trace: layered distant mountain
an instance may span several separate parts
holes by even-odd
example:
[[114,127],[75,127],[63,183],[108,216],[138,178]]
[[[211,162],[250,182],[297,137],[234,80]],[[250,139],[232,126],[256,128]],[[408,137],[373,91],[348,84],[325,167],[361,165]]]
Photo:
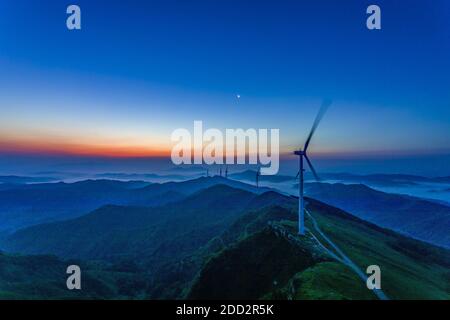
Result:
[[181,182],[171,182],[160,184],[151,184],[146,187],[139,190],[139,192],[148,193],[148,192],[155,193],[155,192],[160,193],[167,191],[174,191],[182,193],[188,195],[203,189],[219,184],[223,184],[234,188],[238,188],[244,190],[260,194],[272,190],[269,188],[264,187],[262,188],[258,188],[253,185],[229,179],[219,176],[214,176],[210,177],[202,177],[194,179]]
[[12,232],[20,228],[40,223],[63,220],[83,215],[104,205],[158,206],[167,203],[176,201],[199,190],[216,184],[221,183],[260,193],[270,189],[265,188],[257,189],[253,186],[216,176],[208,178],[203,177],[197,179],[180,182],[156,183],[151,184],[143,181],[129,181],[125,182],[110,180],[87,180],[74,183],[51,183],[16,185],[0,185],[0,232]]
[[[178,202],[157,207],[104,206],[88,214],[75,219],[30,227],[19,231],[12,235],[4,244],[4,248],[9,251],[31,254],[54,254],[64,258],[76,258],[113,260],[124,255],[135,256],[149,255],[152,251],[159,250],[164,253],[163,247],[167,247],[176,242],[181,253],[184,247],[197,247],[203,244],[213,236],[223,231],[238,214],[245,210],[263,207],[277,201],[277,193],[270,193],[264,197],[260,197],[255,193],[219,184],[199,191]],[[160,190],[162,197],[169,197],[169,190]],[[203,184],[199,179],[190,183]],[[218,179],[209,178],[210,183]]]
[[103,173],[99,174],[96,174],[96,177],[100,179],[109,179],[128,180],[126,181],[133,180],[152,181],[159,180],[186,180],[186,176],[182,175],[171,174],[163,175],[151,173],[144,174],[128,173]]
[[38,183],[42,183],[47,182],[58,181],[59,179],[60,178],[50,177],[41,176],[35,177],[31,177],[21,176],[9,175],[7,176],[0,176],[0,185],[1,183],[8,184],[19,184]]
[[138,195],[135,191],[140,188],[149,184],[140,182],[125,182],[102,180],[89,180],[70,184],[64,183],[54,183],[11,186],[0,191],[0,230],[5,231],[13,231],[19,228],[48,221],[61,220],[84,214],[105,204],[127,204],[131,202],[141,202],[150,205],[163,203],[170,197],[164,198],[153,196]]
[[[13,184],[0,184],[0,233],[11,232],[21,228],[41,223],[68,219],[80,216],[105,205],[139,206],[152,207],[178,201],[191,194],[200,190],[220,183],[252,192],[261,193],[271,189],[265,188],[256,188],[255,186],[219,176],[207,178],[203,177],[182,182],[152,183],[139,181],[89,180],[73,183],[50,183],[17,185]],[[377,191],[363,185],[324,184],[320,187],[309,183],[307,190],[309,195],[350,212],[364,219],[401,232],[422,240],[445,246],[450,246],[450,236],[448,232],[450,224],[450,206],[417,198]],[[414,176],[397,175],[403,179],[418,178]],[[244,171],[245,176],[255,175],[253,171]],[[280,177],[282,181],[288,177]]]
[[450,193],[450,188],[447,188],[443,189],[435,189],[428,191],[431,193]]
[[403,186],[414,185],[420,183],[450,183],[450,177],[427,177],[415,175],[397,174],[373,174],[363,175],[344,173],[324,173],[326,174],[321,174],[321,178],[328,180],[338,180],[348,182],[359,183],[371,185],[386,186]]
[[[320,173],[320,178],[325,181],[339,181],[349,183],[358,183],[377,186],[410,186],[422,183],[439,183],[446,184],[450,183],[450,177],[427,177],[415,175],[397,174],[366,174],[368,175],[345,173]],[[288,182],[290,181],[295,182],[295,176],[283,175],[264,176],[259,176],[260,181],[265,181],[275,183]],[[246,170],[246,171],[230,174],[229,176],[234,179],[238,180],[255,181],[256,171],[252,170]],[[310,180],[314,180],[314,178],[310,172],[305,172],[305,179]]]
[[375,190],[361,184],[334,184],[318,183],[306,185],[306,192],[308,196],[318,199],[334,206],[350,212],[356,216],[384,227],[406,234],[415,238],[450,248],[450,207],[446,205],[417,198],[404,195],[392,194]]
[[[259,177],[259,181],[265,181],[277,183],[289,181],[295,182],[295,177],[291,176],[281,175],[260,175]],[[247,170],[242,172],[230,174],[229,177],[233,179],[250,181],[252,182],[256,180],[256,173],[258,172],[251,170]]]

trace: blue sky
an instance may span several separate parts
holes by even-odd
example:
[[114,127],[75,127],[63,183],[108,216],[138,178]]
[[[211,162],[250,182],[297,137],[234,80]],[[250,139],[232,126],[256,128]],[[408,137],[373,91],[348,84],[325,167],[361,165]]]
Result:
[[[194,120],[203,120],[206,127],[231,128],[279,128],[283,151],[302,145],[322,98],[333,99],[333,105],[320,127],[311,146],[311,152],[365,154],[369,157],[374,154],[433,155],[450,152],[450,3],[446,1],[257,1],[72,1],[18,1],[0,2],[0,146],[6,150],[14,145],[34,146],[34,151],[49,145],[62,149],[75,145],[78,150],[89,144],[111,148],[117,145],[143,148],[147,145],[159,150],[170,147],[170,132],[179,127],[191,128]],[[80,5],[82,13],[82,31],[70,31],[65,28],[66,6],[73,3]],[[365,27],[367,5],[375,3],[382,9],[382,30],[370,31]]]

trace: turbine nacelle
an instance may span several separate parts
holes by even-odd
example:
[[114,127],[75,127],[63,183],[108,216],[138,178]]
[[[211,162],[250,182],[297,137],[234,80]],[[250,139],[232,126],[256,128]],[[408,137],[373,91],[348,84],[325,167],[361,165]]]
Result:
[[306,155],[306,152],[302,150],[296,150],[298,151],[294,151],[294,154],[299,156],[303,156]]

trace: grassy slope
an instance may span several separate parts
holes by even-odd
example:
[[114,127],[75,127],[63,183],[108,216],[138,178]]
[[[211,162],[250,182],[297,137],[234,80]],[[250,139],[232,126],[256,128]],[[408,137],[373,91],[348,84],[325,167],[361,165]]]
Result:
[[391,299],[450,299],[450,251],[432,246],[400,235],[365,222],[336,209],[314,201],[310,203],[309,207],[323,231],[358,265],[364,270],[370,265],[375,264],[380,266],[382,274],[381,278],[382,288]]
[[284,290],[288,297],[292,299],[333,300],[346,300],[351,299],[370,300],[376,298],[364,285],[357,276],[341,263],[333,262],[322,262],[302,272],[298,273],[293,277]]

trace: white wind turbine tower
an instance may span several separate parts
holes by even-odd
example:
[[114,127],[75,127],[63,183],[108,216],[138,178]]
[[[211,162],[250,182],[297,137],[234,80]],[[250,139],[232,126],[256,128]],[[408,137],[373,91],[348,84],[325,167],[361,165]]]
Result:
[[307,150],[312,137],[320,122],[329,106],[331,105],[331,101],[324,101],[322,104],[316,117],[303,149],[301,149],[294,151],[294,154],[299,156],[299,171],[296,177],[299,177],[299,195],[298,218],[299,218],[298,225],[298,232],[301,236],[305,234],[304,211],[304,166],[303,159],[305,159],[313,174],[316,180],[318,181],[320,180],[318,175],[307,155]]

